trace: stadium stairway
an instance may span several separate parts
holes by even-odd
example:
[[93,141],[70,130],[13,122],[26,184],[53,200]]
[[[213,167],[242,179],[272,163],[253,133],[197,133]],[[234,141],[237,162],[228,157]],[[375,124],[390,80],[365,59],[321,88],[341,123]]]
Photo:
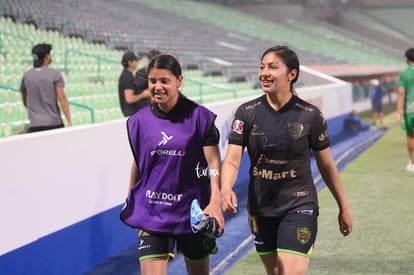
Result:
[[[247,209],[246,211],[249,160],[247,153],[244,153],[239,175],[234,190],[238,197],[238,213],[234,215],[225,214],[225,218],[226,222],[224,235],[217,240],[217,244],[219,248],[218,254],[210,256],[210,274],[219,275],[224,275],[233,265],[250,251],[254,246],[251,240],[247,219]],[[366,131],[356,131],[346,130],[341,134],[331,139],[331,152],[335,161],[339,171],[342,171],[347,164],[372,145],[383,135],[386,129],[370,129]],[[137,255],[138,247],[136,242],[117,255],[108,259],[94,268],[84,273],[84,275],[117,274],[125,274],[136,275],[140,274],[139,265]],[[169,264],[168,270],[168,274],[183,274],[185,267],[182,255],[176,255],[175,260]],[[311,165],[315,184],[318,191],[323,189],[325,185],[317,168],[315,159],[311,157]]]

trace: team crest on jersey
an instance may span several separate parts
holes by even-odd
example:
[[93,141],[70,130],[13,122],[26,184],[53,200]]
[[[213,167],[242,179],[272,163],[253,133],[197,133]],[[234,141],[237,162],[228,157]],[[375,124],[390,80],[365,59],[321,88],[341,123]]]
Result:
[[304,127],[303,124],[302,124],[298,122],[291,122],[293,123],[289,123],[288,126],[289,134],[295,139],[299,138],[302,135]]
[[306,227],[298,227],[297,230],[297,238],[299,242],[303,245],[309,242],[310,238],[312,234],[310,230]]
[[232,126],[232,131],[238,134],[242,134],[243,132],[243,128],[244,122],[240,120],[234,120]]

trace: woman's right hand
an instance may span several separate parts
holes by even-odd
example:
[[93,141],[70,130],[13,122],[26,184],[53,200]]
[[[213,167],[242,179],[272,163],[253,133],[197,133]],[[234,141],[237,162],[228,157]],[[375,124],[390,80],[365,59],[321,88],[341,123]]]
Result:
[[228,213],[237,213],[237,196],[235,192],[230,189],[228,190],[221,190],[222,202],[222,208],[223,212]]

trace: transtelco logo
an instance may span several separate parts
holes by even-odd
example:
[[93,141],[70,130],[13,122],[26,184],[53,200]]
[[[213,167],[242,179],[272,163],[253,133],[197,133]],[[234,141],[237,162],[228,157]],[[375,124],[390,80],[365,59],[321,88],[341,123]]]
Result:
[[168,141],[172,139],[173,137],[174,136],[169,136],[164,132],[162,131],[161,133],[163,136],[162,142],[161,140],[158,145],[160,146],[161,145],[166,145]]

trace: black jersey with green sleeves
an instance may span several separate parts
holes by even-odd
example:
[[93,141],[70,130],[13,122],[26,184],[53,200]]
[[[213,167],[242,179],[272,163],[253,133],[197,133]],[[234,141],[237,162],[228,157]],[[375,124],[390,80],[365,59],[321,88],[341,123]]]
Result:
[[318,108],[296,96],[292,96],[288,103],[282,107],[279,111],[275,111],[268,103],[265,95],[241,105],[236,111],[229,138],[229,143],[247,148],[251,163],[249,173],[250,177],[249,186],[248,208],[251,215],[260,216],[281,216],[288,212],[305,209],[314,209],[318,207],[317,192],[312,178],[310,158],[310,149],[316,151],[326,149],[329,145],[328,131],[325,118]]

